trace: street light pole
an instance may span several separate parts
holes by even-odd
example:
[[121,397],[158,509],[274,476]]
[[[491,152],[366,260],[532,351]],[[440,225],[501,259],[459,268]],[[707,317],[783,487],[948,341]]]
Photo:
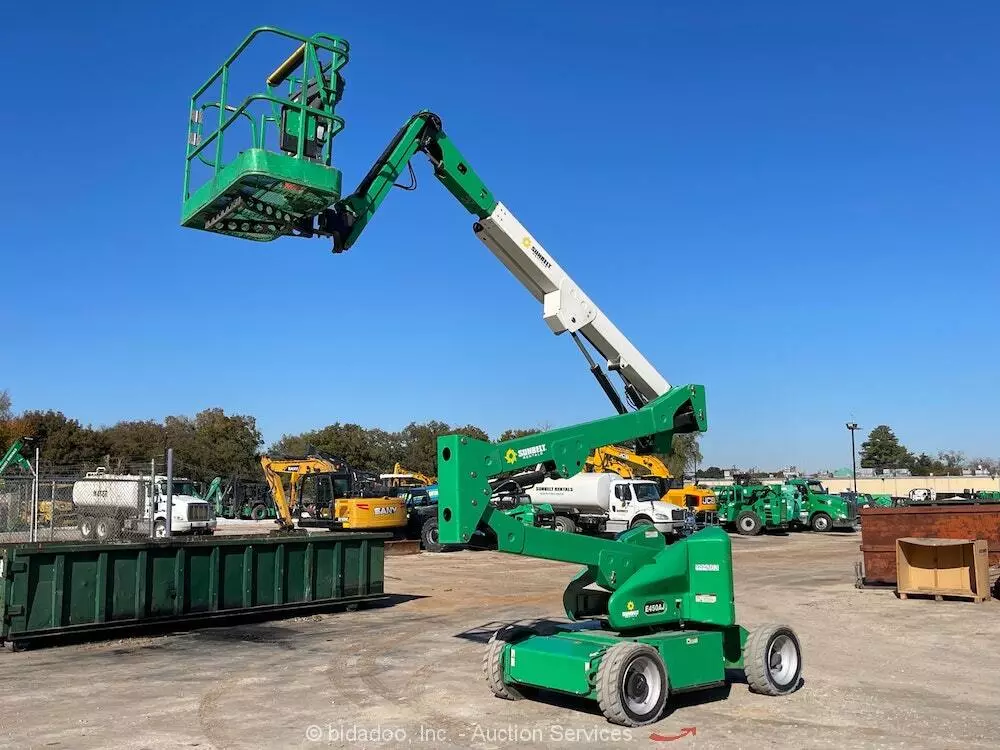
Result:
[[846,424],[847,429],[850,431],[852,447],[852,467],[854,491],[855,495],[857,494],[857,471],[856,458],[855,437],[855,433],[859,428],[857,423],[850,422]]

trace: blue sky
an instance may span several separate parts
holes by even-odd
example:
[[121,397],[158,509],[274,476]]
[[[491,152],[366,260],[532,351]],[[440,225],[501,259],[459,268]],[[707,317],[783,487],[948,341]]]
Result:
[[[554,338],[542,322],[540,307],[472,236],[469,217],[418,162],[419,191],[392,195],[353,251],[331,257],[325,240],[243,243],[178,227],[188,97],[251,28],[264,23],[346,37],[353,47],[334,158],[351,190],[409,113],[432,108],[488,185],[672,383],[705,383],[711,427],[702,444],[707,463],[818,468],[849,464],[848,418],[867,428],[888,422],[911,449],[999,456],[998,256],[1000,6],[988,3],[632,3],[612,8],[597,2],[283,4],[243,0],[197,10],[165,3],[18,4],[0,11],[0,57],[13,93],[0,107],[3,126],[4,285],[0,314],[10,325],[0,357],[0,387],[9,389],[16,408],[56,408],[93,424],[194,412],[212,406],[256,415],[267,439],[340,420],[391,428],[430,418],[481,425],[494,434],[511,425],[568,424],[608,414],[609,408],[569,338]],[[35,104],[59,108],[59,115],[40,115]]]

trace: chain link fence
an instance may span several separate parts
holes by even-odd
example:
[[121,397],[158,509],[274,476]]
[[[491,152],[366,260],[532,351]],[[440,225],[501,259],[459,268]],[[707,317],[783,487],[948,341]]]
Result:
[[0,478],[0,542],[79,541],[93,543],[116,543],[163,537],[169,534],[212,534],[217,525],[214,506],[201,498],[201,487],[186,479],[174,479],[172,488],[171,509],[168,517],[168,483],[162,468],[152,462],[141,465],[117,465],[112,468],[64,467],[48,466],[43,463],[33,467],[35,477],[26,473]]

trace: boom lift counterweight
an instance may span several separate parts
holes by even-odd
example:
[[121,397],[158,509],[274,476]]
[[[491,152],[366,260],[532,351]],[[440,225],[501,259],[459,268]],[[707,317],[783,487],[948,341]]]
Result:
[[[543,307],[543,318],[554,334],[571,333],[618,413],[602,419],[497,443],[452,434],[438,439],[440,541],[446,544],[466,544],[482,525],[494,532],[500,551],[580,564],[585,567],[567,586],[562,603],[573,624],[548,634],[514,626],[497,632],[487,648],[483,666],[490,689],[498,698],[518,699],[520,686],[535,686],[595,699],[609,721],[634,726],[651,723],[663,715],[670,694],[723,683],[726,667],[743,667],[752,690],[773,695],[790,693],[800,685],[801,661],[797,636],[786,626],[767,626],[749,633],[735,622],[730,541],[720,529],[706,529],[670,546],[656,529],[636,527],[611,540],[561,533],[520,523],[491,504],[491,479],[539,465],[566,478],[582,471],[593,449],[626,441],[647,452],[670,453],[674,434],[707,429],[704,389],[699,385],[672,387],[488,189],[443,130],[439,116],[424,110],[405,123],[353,193],[316,210],[288,196],[339,193],[340,176],[330,161],[332,126],[320,138],[318,125],[344,122],[333,112],[342,84],[339,74],[334,87],[316,60],[330,36],[302,37],[268,29],[301,42],[300,48],[266,80],[275,115],[265,122],[296,129],[295,153],[266,151],[259,139],[230,166],[214,161],[214,184],[185,194],[184,225],[250,239],[271,239],[280,235],[332,237],[336,253],[351,248],[417,152],[429,157],[436,177],[474,217],[473,232]],[[260,217],[281,213],[289,228],[275,233],[267,221],[212,221],[239,200],[235,213],[252,204]],[[630,412],[580,340],[588,342],[623,380]],[[303,73],[287,99],[272,95],[272,78],[288,78],[299,67]],[[306,107],[307,92],[332,88],[337,95],[320,96]],[[233,122],[220,116],[220,128],[204,140],[216,139]],[[193,146],[187,155],[189,167],[201,146]],[[224,75],[220,114],[227,107]],[[315,141],[307,154],[303,144],[308,137]],[[257,29],[236,53],[264,30]],[[304,161],[321,171],[303,169]]]

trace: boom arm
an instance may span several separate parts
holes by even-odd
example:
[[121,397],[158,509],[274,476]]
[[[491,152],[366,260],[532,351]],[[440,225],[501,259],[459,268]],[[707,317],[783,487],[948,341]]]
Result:
[[633,466],[640,466],[646,469],[649,475],[660,478],[671,478],[671,474],[667,466],[658,457],[650,455],[641,455],[631,450],[614,445],[608,445],[597,448],[587,460],[587,465],[597,472],[610,471],[625,477],[632,477],[636,475]]
[[13,442],[0,460],[0,477],[11,465],[15,464],[27,471],[31,471],[31,466],[30,462],[21,452],[28,447],[34,442],[34,439],[29,437],[20,437]]
[[[341,200],[319,217],[319,232],[334,237],[334,252],[342,252],[352,246],[416,153],[424,152],[433,165],[435,177],[478,219],[474,225],[475,234],[542,305],[545,322],[555,334],[569,332],[579,344],[578,335],[583,337],[606,359],[608,369],[621,373],[629,399],[636,408],[666,393],[670,385],[505,207],[497,201],[442,129],[440,117],[423,110],[410,118],[369,171],[354,193]],[[604,373],[593,363],[591,369],[621,414],[625,410]]]

